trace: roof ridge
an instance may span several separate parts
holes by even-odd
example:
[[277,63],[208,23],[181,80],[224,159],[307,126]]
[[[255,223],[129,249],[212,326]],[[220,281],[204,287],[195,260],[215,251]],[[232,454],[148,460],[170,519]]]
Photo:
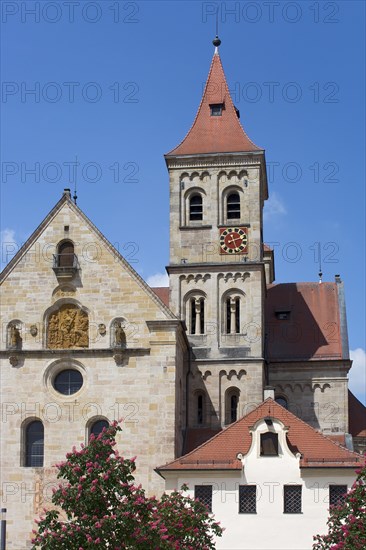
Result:
[[121,254],[103,234],[80,208],[79,206],[73,203],[70,195],[64,193],[59,201],[55,205],[38,226],[31,234],[24,244],[4,269],[1,274],[0,283],[4,281],[12,270],[18,263],[26,252],[37,239],[50,222],[57,214],[66,203],[75,213],[81,217],[84,221],[98,236],[102,240],[109,250],[125,267],[140,286],[148,292],[148,294],[171,319],[178,319],[174,314],[136,271]]
[[13,257],[4,268],[0,274],[0,284],[5,280],[8,275],[17,264],[22,258],[25,252],[27,251],[49,222],[54,218],[65,202],[69,202],[72,203],[70,196],[64,193],[54,206],[43,219],[38,225],[35,230],[31,232],[31,233],[27,239]]
[[[359,457],[363,456],[354,451],[351,451],[342,445],[334,441],[328,436],[318,431],[303,420],[287,409],[284,408],[273,400],[271,397],[268,397],[250,412],[228,426],[208,440],[203,443],[188,453],[179,457],[168,463],[158,467],[156,470],[165,469],[176,463],[182,464],[182,458],[186,459],[199,452],[206,447],[214,442],[218,438],[222,436],[239,424],[242,423],[244,424],[246,419],[260,409],[262,409],[263,416],[265,416],[265,406],[269,404],[271,407],[266,414],[273,416],[279,420],[286,426],[287,422],[285,416],[290,415],[290,422],[288,422],[291,431],[291,424],[298,423],[306,429],[309,429],[313,436],[328,443],[332,443],[334,447],[343,451],[349,456],[344,458]],[[255,423],[263,417],[257,415]],[[305,458],[306,460],[311,462],[311,456]],[[301,448],[298,448],[299,452],[301,452]],[[248,450],[245,454],[246,454],[250,451]]]
[[[233,108],[236,109],[229,90],[227,82],[226,77],[219,54],[217,54],[221,68],[225,78],[225,83],[227,90],[226,90],[230,101]],[[260,150],[262,149],[252,141],[245,131],[243,127],[238,118],[238,123],[241,129],[245,136],[254,147]]]
[[204,99],[209,80],[213,67],[214,59],[215,57],[215,53],[212,59],[208,75],[206,82],[204,91],[202,95],[200,103],[194,119],[193,122],[190,127],[183,139],[181,140],[179,144],[169,151],[165,156],[170,155],[170,153],[181,146],[190,133],[194,126],[196,122],[200,112]]

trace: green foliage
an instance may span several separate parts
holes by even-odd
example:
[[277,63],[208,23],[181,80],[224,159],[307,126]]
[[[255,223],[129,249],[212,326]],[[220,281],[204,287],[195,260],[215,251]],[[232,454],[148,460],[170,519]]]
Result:
[[327,522],[328,528],[328,535],[316,535],[314,538],[315,542],[313,546],[313,550],[365,550],[366,546],[366,465],[361,469],[357,471],[357,478],[351,489],[347,494],[343,503],[330,508],[330,516]]
[[[202,503],[193,500],[178,491],[163,495],[160,501],[155,497],[147,497],[142,487],[135,485],[133,473],[135,469],[134,459],[124,459],[115,448],[115,434],[122,429],[116,422],[96,438],[92,435],[88,445],[78,450],[74,447],[71,453],[66,454],[66,461],[57,465],[58,475],[63,481],[53,495],[52,502],[58,509],[48,511],[38,521],[38,531],[34,531],[33,550],[88,550],[106,548],[117,550],[128,549],[155,550],[210,550],[215,548],[214,537],[222,535],[222,530]],[[66,520],[61,518],[59,510],[63,510]]]

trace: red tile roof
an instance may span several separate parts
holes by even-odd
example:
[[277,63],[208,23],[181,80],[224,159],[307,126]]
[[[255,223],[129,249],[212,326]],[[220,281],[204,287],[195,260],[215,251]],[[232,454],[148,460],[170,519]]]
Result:
[[[166,156],[201,154],[224,152],[247,152],[262,151],[248,138],[241,125],[235,107],[232,101],[219,55],[214,54],[204,92],[196,117],[190,130],[182,142],[175,148],[169,152]],[[224,108],[221,116],[211,116],[210,105],[224,103]]]
[[364,457],[341,446],[311,427],[274,401],[269,398],[250,413],[228,427],[195,450],[168,464],[156,469],[160,472],[175,470],[238,470],[242,469],[242,463],[237,458],[238,453],[247,454],[250,448],[252,439],[250,428],[259,420],[268,416],[278,419],[288,428],[287,440],[291,451],[301,453],[300,467],[306,468],[311,467],[322,468],[326,467],[349,468],[354,468],[364,463]]
[[[326,359],[342,359],[342,351],[337,284],[328,282],[320,283],[290,283],[269,285],[265,307],[265,311],[267,342],[267,356],[270,361],[291,360]],[[279,320],[276,314],[289,310],[290,316],[288,320]]]
[[223,430],[220,428],[215,429],[207,428],[188,428],[186,434],[184,445],[184,453],[187,453],[195,449],[202,444]]
[[366,437],[366,408],[349,390],[348,394],[349,416],[349,431],[353,437]]
[[169,306],[169,287],[151,287],[151,290],[155,292],[155,293],[162,301],[168,308]]

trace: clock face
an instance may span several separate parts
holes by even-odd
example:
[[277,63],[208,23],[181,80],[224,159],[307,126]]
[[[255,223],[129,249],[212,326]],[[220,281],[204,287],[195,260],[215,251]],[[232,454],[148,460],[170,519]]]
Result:
[[248,239],[247,234],[247,228],[229,227],[227,228],[220,228],[220,254],[242,254],[247,252],[247,243]]

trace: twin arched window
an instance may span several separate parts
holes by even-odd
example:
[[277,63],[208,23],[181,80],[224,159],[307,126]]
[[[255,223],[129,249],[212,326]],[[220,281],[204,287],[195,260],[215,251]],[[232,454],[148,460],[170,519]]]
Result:
[[[239,192],[233,191],[226,196],[225,203],[225,218],[227,223],[230,220],[240,220],[241,214],[241,208],[240,197]],[[195,192],[189,197],[189,221],[203,221],[203,201],[202,194]]]

